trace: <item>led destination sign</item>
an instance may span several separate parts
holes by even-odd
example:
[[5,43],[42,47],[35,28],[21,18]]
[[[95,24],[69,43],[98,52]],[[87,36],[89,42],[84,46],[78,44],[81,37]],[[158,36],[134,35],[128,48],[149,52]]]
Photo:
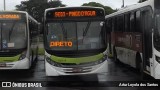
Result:
[[9,19],[20,19],[20,15],[16,14],[0,14],[0,20]]
[[94,19],[104,19],[105,15],[104,9],[100,8],[96,8],[82,7],[74,7],[76,8],[72,7],[74,8],[59,8],[49,9],[45,11],[45,14],[46,20],[63,20],[61,19],[66,20],[79,20]]
[[96,11],[92,10],[88,11],[65,11],[59,12],[61,11],[54,12],[54,17],[60,18],[63,17],[92,17],[96,16]]
[[54,42],[50,42],[50,47],[72,47],[72,45],[73,45],[71,41],[56,41]]

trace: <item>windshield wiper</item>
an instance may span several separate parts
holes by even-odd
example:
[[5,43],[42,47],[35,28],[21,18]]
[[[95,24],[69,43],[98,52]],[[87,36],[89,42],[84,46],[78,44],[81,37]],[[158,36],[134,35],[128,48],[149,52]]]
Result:
[[64,27],[63,23],[60,23],[62,28],[64,39],[67,40],[67,32]]
[[88,22],[86,27],[83,31],[83,35],[82,42],[83,44],[84,38],[86,36],[90,26],[91,22]]
[[88,22],[86,27],[84,31],[83,32],[83,37],[85,37],[86,36],[90,26],[91,22]]
[[13,31],[13,29],[16,24],[16,21],[12,26],[10,31],[9,32],[9,40],[10,42],[10,38]]

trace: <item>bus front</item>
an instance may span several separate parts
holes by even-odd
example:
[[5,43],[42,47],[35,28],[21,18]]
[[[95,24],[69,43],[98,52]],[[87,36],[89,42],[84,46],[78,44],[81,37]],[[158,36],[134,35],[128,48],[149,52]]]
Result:
[[154,2],[154,24],[153,39],[153,52],[154,54],[153,55],[154,59],[150,61],[151,65],[152,69],[151,67],[151,72],[152,74],[151,75],[156,79],[160,79],[160,0],[155,0],[151,1]]
[[46,75],[49,76],[70,75],[92,74],[95,74],[104,73],[108,71],[108,69],[106,57],[103,53],[106,49],[105,32],[104,25],[103,27],[104,17],[104,10],[101,8],[81,7],[67,7],[69,8],[64,8],[48,9],[45,11],[44,34],[45,59],[45,67]]
[[26,69],[28,68],[27,63],[28,65],[28,60],[26,58],[26,52],[25,52],[27,49],[27,34],[26,17],[26,13],[14,12],[5,12],[1,11],[0,14],[0,68],[1,70],[8,69]]

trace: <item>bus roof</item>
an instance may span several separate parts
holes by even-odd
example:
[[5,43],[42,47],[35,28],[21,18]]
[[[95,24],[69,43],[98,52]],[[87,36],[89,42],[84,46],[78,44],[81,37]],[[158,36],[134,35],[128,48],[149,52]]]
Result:
[[62,7],[50,8],[46,9],[45,12],[52,10],[54,10],[61,9],[59,10],[64,9],[71,9],[74,8],[72,9],[76,8],[80,8],[87,9],[91,8],[96,9],[101,9],[105,10],[101,7],[97,7],[87,6],[80,6],[78,7]]
[[28,14],[28,12],[24,11],[0,11],[0,13],[19,13],[26,14],[28,17],[30,19],[36,23],[40,23],[38,21],[33,18],[33,17]]
[[154,7],[154,0],[150,0],[140,3],[128,6],[124,7],[125,8],[122,8],[116,12],[109,15],[106,15],[105,18],[107,18],[117,15],[127,12],[137,9],[138,9],[142,7],[149,6]]
[[29,14],[25,11],[0,11],[1,12],[5,12],[10,13],[8,12],[15,13],[20,13]]

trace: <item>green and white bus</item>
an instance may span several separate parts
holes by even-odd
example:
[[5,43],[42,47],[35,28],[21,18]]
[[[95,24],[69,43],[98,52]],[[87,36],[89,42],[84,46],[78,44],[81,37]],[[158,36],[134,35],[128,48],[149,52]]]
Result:
[[38,46],[37,39],[38,41],[37,35],[38,37],[38,27],[39,23],[34,19],[26,12],[20,11],[1,11],[0,14],[0,70],[11,69],[28,69],[30,68],[33,61],[37,56]]
[[47,9],[45,10],[44,23],[44,36],[45,58],[45,67],[46,75],[49,76],[71,75],[93,74],[97,74],[106,73],[108,70],[107,60],[105,55],[103,53],[106,49],[106,39],[104,23],[105,18],[105,14],[104,9],[100,8],[90,7],[62,7],[58,8],[53,8]]

